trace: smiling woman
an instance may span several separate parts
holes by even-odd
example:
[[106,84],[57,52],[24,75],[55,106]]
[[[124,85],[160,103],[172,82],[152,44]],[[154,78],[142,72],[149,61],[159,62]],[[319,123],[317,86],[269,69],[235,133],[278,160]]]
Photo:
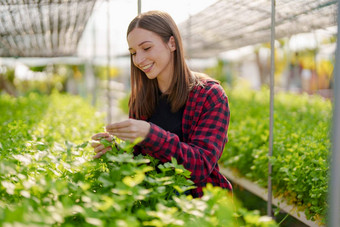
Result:
[[[225,145],[227,141],[227,134],[230,114],[229,110],[228,99],[223,89],[218,82],[206,75],[191,71],[185,62],[182,41],[178,28],[171,16],[167,13],[159,11],[149,11],[134,18],[128,27],[127,38],[131,59],[131,94],[129,102],[129,120],[110,124],[106,126],[106,132],[94,135],[92,139],[100,141],[103,137],[112,143],[114,137],[129,141],[140,141],[134,148],[134,155],[149,155],[157,159],[162,163],[170,162],[173,158],[191,172],[190,178],[195,184],[196,188],[185,193],[196,197],[203,197],[203,188],[209,183],[219,187],[231,190],[231,185],[225,177],[221,174],[217,163],[222,154]],[[110,151],[109,147],[97,142],[92,144],[97,158]]]

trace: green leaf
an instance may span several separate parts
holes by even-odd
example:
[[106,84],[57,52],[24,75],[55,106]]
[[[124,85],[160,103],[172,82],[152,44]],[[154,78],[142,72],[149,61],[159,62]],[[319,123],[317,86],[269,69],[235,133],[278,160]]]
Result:
[[101,138],[100,143],[104,145],[105,149],[107,147],[111,147],[112,145],[113,144],[105,139],[102,139]]

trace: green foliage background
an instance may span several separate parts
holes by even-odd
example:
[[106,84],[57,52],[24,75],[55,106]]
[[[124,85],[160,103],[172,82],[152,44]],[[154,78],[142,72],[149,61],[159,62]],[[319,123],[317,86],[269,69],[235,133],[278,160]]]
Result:
[[[274,110],[274,134],[273,155],[271,161],[273,168],[272,181],[274,193],[290,203],[298,205],[299,209],[305,212],[309,219],[323,222],[326,215],[327,207],[328,176],[329,168],[330,133],[332,107],[330,101],[319,96],[313,96],[302,94],[276,93],[275,97]],[[264,87],[260,92],[247,89],[237,89],[227,90],[231,112],[229,139],[221,159],[221,164],[234,170],[236,174],[240,174],[265,187],[267,186],[268,169],[269,131],[269,90]]]

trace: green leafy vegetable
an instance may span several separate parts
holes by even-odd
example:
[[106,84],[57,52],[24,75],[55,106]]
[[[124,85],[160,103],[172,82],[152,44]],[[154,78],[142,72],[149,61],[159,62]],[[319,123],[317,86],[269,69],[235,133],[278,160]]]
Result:
[[[284,198],[289,202],[299,206],[306,214],[309,219],[324,222],[327,209],[327,197],[328,183],[330,139],[329,135],[331,118],[331,102],[319,96],[315,96],[281,93],[276,93],[275,97],[274,110],[274,134],[273,156],[270,160],[273,166],[272,181],[274,193]],[[227,91],[230,103],[231,115],[228,137],[229,141],[221,158],[221,163],[225,166],[234,169],[246,177],[266,187],[268,174],[267,168],[268,164],[269,118],[269,90],[265,88],[259,91],[233,90]]]
[[[148,156],[133,156],[132,151],[134,144],[126,143],[119,144],[121,149],[114,148],[99,159],[92,160],[93,150],[88,144],[88,139],[96,132],[100,132],[103,127],[104,116],[100,114],[84,100],[79,97],[55,93],[50,96],[44,96],[32,94],[26,97],[13,98],[8,96],[0,95],[0,107],[4,111],[0,117],[0,226],[159,226],[244,226],[255,221],[257,226],[276,226],[272,220],[263,221],[259,215],[248,217],[252,212],[239,209],[235,210],[226,190],[208,185],[205,191],[205,196],[201,199],[193,199],[183,193],[193,187],[193,183],[189,180],[190,172],[186,170],[174,159],[168,163],[162,163]],[[104,138],[101,142],[105,145],[112,146]]]
[[101,139],[100,142],[100,143],[104,145],[105,149],[107,147],[111,147],[112,146],[112,142],[109,142],[109,141],[105,139]]

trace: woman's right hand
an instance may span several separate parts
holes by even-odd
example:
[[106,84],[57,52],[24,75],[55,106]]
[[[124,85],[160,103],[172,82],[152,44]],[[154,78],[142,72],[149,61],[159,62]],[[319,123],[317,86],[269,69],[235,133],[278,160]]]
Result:
[[112,136],[108,133],[104,132],[106,133],[99,133],[92,136],[93,143],[92,141],[91,145],[94,149],[94,152],[97,154],[92,157],[95,159],[99,158],[103,155],[108,151],[112,150],[112,148],[111,146],[105,147],[105,145],[100,142],[103,138],[104,139],[111,143],[113,140],[113,136]]

